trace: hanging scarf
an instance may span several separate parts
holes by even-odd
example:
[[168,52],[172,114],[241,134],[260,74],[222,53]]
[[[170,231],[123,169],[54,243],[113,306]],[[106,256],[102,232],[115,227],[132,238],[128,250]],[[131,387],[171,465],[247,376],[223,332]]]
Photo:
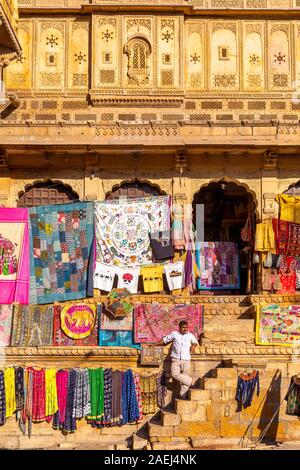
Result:
[[121,371],[115,370],[117,371],[112,371],[112,417],[111,421],[112,425],[117,425],[121,424],[122,420],[122,375]]
[[150,376],[144,376],[140,375],[140,383],[141,387],[142,395],[143,410],[145,414],[155,413],[157,410],[157,374],[153,374]]
[[102,420],[103,425],[108,425],[111,423],[112,411],[112,369],[105,369],[104,372],[104,413],[103,422]]
[[164,408],[165,406],[165,400],[167,393],[166,380],[166,376],[165,371],[161,371],[157,376],[157,404],[159,408]]
[[45,373],[46,398],[46,413],[47,421],[50,422],[52,418],[52,417],[58,410],[58,400],[57,396],[56,377],[56,370],[54,369],[48,369]]
[[88,416],[91,412],[90,390],[89,383],[89,374],[88,369],[76,369],[76,380],[74,401],[73,418],[81,419],[82,418]]
[[6,407],[6,418],[9,418],[16,410],[16,402],[15,381],[15,371],[13,367],[10,367],[5,369],[4,374],[5,389]]
[[57,390],[58,406],[58,410],[55,414],[53,420],[53,429],[61,429],[65,420],[66,410],[66,406],[68,386],[68,370],[59,370],[56,374],[56,384]]
[[15,382],[16,402],[16,411],[20,411],[23,409],[24,405],[24,370],[22,367],[19,367],[15,368]]
[[4,425],[6,421],[6,407],[5,392],[4,373],[3,371],[0,371],[0,425]]
[[74,401],[76,381],[76,371],[73,369],[68,369],[68,384],[67,395],[66,406],[65,419],[62,425],[62,429],[63,433],[71,433],[76,431],[76,420],[73,416]]
[[100,422],[103,416],[104,412],[104,372],[102,368],[96,369],[89,369],[90,394],[91,402],[91,413],[86,417],[90,421],[96,421],[96,424]]
[[46,416],[46,400],[45,377],[45,369],[36,369],[32,367],[31,369],[33,373],[33,383],[32,406],[32,422],[41,422],[45,420]]
[[136,393],[134,378],[132,370],[130,369],[123,373],[122,382],[122,416],[123,414],[122,424],[126,424],[132,422],[138,421],[140,415]]
[[252,229],[251,218],[251,214],[249,210],[247,220],[245,226],[242,228],[241,233],[241,240],[245,242],[250,242],[252,239]]
[[141,391],[140,382],[140,377],[138,373],[135,373],[134,376],[135,388],[139,411],[139,416],[138,421],[141,421],[143,417],[142,395]]
[[26,435],[26,424],[28,420],[28,436],[31,437],[32,426],[32,422],[33,400],[33,372],[30,368],[26,368],[24,375],[24,406],[19,422],[19,426],[23,434]]

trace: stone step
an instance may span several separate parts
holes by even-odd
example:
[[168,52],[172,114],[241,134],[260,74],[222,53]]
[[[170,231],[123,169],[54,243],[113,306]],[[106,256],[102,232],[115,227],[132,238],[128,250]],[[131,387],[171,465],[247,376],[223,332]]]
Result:
[[210,404],[211,402],[210,398],[210,394],[209,390],[195,389],[189,389],[188,394],[190,400],[199,402],[205,404]]
[[172,438],[174,434],[174,426],[163,426],[159,424],[154,424],[150,422],[148,422],[148,431],[149,437],[158,437],[160,436]]
[[203,381],[203,386],[204,390],[220,390],[226,388],[236,387],[236,382],[237,384],[236,377],[234,380],[233,378],[229,379],[225,378],[204,378]]
[[180,415],[178,414],[174,411],[170,411],[160,410],[160,414],[161,424],[163,426],[176,426],[180,424],[182,420]]
[[194,400],[189,400],[175,399],[175,412],[179,414],[186,414],[190,413],[191,414],[196,412],[198,408],[198,402]]
[[191,450],[191,445],[187,442],[157,442],[152,444],[152,449],[157,451],[160,450]]

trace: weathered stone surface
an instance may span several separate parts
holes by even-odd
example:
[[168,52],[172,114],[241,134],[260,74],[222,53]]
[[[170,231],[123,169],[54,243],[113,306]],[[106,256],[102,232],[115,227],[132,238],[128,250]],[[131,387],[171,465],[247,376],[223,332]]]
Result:
[[180,415],[183,423],[184,422],[188,421],[191,422],[199,422],[206,421],[206,405],[205,405],[198,403],[197,408],[193,413],[180,413]]
[[233,368],[217,368],[216,371],[218,380],[219,379],[234,379],[236,382],[238,374],[237,369]]
[[174,429],[174,436],[179,437],[184,437],[188,438],[204,436],[202,437],[219,437],[220,435],[219,423],[217,422],[204,422],[200,423],[196,422],[191,422],[193,423],[187,422],[183,423]]
[[164,437],[172,436],[174,435],[173,430],[174,432],[174,427],[172,426],[163,426],[155,424],[149,423],[148,424],[149,437],[160,436],[166,436]]
[[177,443],[164,443],[158,442],[160,443],[155,443],[152,445],[152,449],[155,450],[190,450],[191,448],[191,447],[187,442]]
[[148,440],[146,439],[141,438],[135,434],[133,434],[133,450],[139,450],[144,449],[146,448],[148,444]]
[[181,420],[181,419],[180,415],[175,413],[176,412],[161,411],[161,422],[163,426],[176,426],[180,424]]
[[210,401],[210,391],[208,390],[194,389],[190,389],[188,392],[189,399],[195,401],[207,403],[211,402]]
[[239,438],[203,438],[199,437],[201,438],[192,438],[191,441],[191,446],[194,448],[202,449],[209,448],[207,449],[218,448],[222,448],[227,449],[235,447],[235,448],[238,447],[239,442]]

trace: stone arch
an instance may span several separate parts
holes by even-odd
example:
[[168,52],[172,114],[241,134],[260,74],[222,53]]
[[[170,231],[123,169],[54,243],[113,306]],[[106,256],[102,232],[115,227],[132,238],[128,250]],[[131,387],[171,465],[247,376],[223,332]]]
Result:
[[124,180],[119,183],[114,185],[110,191],[105,194],[105,199],[107,200],[119,198],[120,196],[125,197],[141,197],[162,196],[168,194],[161,189],[159,185],[155,184],[148,180],[141,179],[137,179],[132,179]]
[[40,205],[64,203],[72,201],[79,200],[79,196],[77,192],[74,191],[70,184],[66,184],[60,180],[53,180],[46,178],[48,179],[37,180],[25,185],[24,189],[18,192],[18,198],[17,203],[18,207],[28,207]]

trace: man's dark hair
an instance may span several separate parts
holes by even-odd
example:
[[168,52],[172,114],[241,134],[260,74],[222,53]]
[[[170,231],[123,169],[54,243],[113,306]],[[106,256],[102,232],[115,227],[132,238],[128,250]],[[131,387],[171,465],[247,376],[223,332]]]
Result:
[[179,327],[181,327],[187,325],[188,325],[187,321],[183,320],[182,319],[179,323]]

